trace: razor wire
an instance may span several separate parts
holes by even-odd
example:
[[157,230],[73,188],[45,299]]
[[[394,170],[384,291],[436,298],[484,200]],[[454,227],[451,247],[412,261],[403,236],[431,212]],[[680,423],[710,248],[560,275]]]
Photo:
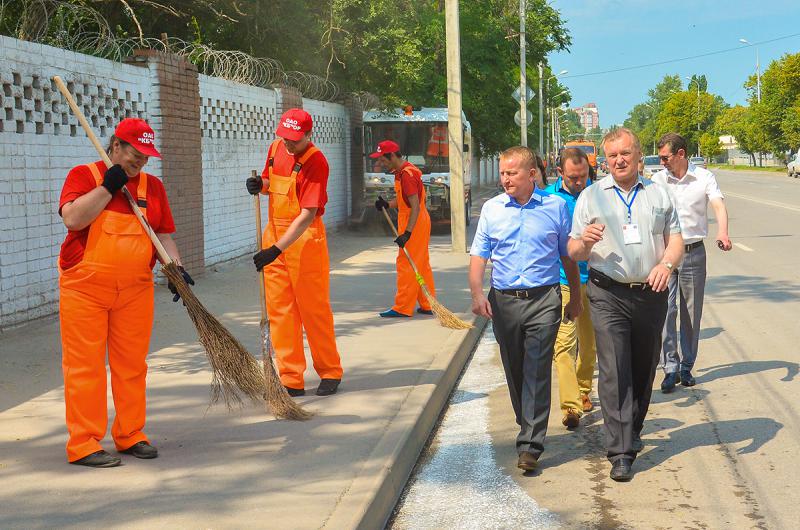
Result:
[[[121,62],[139,49],[149,49],[177,55],[196,65],[201,73],[244,84],[266,88],[286,86],[296,88],[307,98],[324,101],[337,101],[344,93],[336,83],[322,76],[298,71],[285,71],[280,62],[274,59],[253,56],[239,50],[217,50],[205,44],[187,41],[172,36],[164,39],[148,38],[117,37],[104,17],[91,7],[69,3],[62,0],[0,0],[0,32],[22,40],[42,43],[69,50]],[[353,95],[366,109],[378,106],[379,101],[376,96],[362,92]],[[15,16],[15,24],[12,20],[12,9]]]

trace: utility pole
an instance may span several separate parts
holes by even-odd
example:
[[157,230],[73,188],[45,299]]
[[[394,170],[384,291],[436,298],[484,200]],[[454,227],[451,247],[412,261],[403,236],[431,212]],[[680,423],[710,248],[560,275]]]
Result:
[[539,79],[538,83],[539,107],[538,119],[539,123],[539,153],[541,154],[543,151],[543,78],[543,64],[540,62],[538,66]]
[[445,7],[446,37],[446,53],[448,108],[449,164],[451,227],[451,251],[464,254],[467,250],[466,243],[466,222],[464,180],[462,101],[461,75],[460,66],[461,61],[460,50],[459,5],[458,0],[446,0]]
[[526,68],[526,0],[520,0],[519,6],[520,28],[520,122],[521,136],[520,145],[527,146],[527,130],[528,126],[527,119],[527,91]]

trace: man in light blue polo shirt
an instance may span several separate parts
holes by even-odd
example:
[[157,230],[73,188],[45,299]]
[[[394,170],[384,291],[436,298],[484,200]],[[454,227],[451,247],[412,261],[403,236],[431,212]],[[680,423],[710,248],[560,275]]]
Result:
[[[574,321],[564,318],[560,325],[555,344],[554,359],[558,381],[560,406],[563,414],[562,424],[570,430],[578,427],[581,415],[594,409],[590,398],[596,355],[595,339],[587,297],[588,267],[586,260],[578,263],[580,273],[581,295],[577,302],[571,298],[566,274],[562,266],[560,279],[562,299],[565,314],[575,308],[580,307],[578,318]],[[561,197],[566,201],[570,215],[572,217],[579,194],[591,183],[589,179],[589,162],[585,152],[576,148],[565,148],[562,153],[559,161],[558,170],[559,177],[555,183],[545,189],[546,192]]]
[[[516,443],[519,456],[518,467],[526,472],[535,469],[543,448],[550,408],[551,368],[555,340],[562,317],[561,292],[559,285],[560,265],[562,260],[574,294],[580,291],[577,265],[567,257],[567,245],[571,224],[571,217],[565,201],[557,196],[543,194],[534,184],[537,173],[535,155],[528,147],[509,148],[500,155],[500,177],[505,193],[491,199],[484,204],[471,249],[469,281],[472,298],[472,312],[493,319],[494,330],[499,346],[512,404],[520,430]],[[489,258],[493,265],[488,299],[483,292],[483,278]],[[576,295],[577,302],[567,317],[573,320],[577,315],[580,296]]]

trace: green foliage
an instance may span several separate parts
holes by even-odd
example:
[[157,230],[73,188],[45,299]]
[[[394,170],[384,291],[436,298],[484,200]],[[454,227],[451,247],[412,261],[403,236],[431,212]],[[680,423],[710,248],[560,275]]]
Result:
[[[691,153],[696,153],[703,133],[715,133],[714,127],[716,119],[726,106],[721,97],[705,92],[700,92],[699,97],[696,91],[685,91],[673,93],[666,101],[658,115],[657,138],[668,132],[675,132],[682,135],[687,141]],[[709,146],[714,146],[713,142],[709,140]],[[701,152],[705,154],[700,144]]]
[[754,75],[744,85],[751,90],[750,104],[753,110],[753,119],[757,132],[764,137],[766,149],[780,155],[789,150],[795,151],[800,145],[800,53],[786,55],[779,60],[772,62],[761,77],[761,103],[757,102],[756,95],[752,89],[756,82]]
[[624,126],[632,130],[639,136],[644,152],[649,153],[654,150],[654,146],[659,136],[658,117],[665,103],[672,94],[682,91],[681,78],[677,75],[667,75],[653,88],[648,91],[648,102],[637,104],[629,113],[628,117],[624,122]]

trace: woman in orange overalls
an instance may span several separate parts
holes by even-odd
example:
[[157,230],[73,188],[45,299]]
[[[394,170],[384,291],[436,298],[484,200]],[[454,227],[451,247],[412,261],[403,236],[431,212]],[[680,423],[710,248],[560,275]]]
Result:
[[306,364],[303,342],[303,329],[308,341],[315,370],[321,379],[315,395],[324,396],[336,393],[343,373],[334,335],[334,323],[329,297],[329,261],[326,234],[322,218],[327,198],[328,163],[321,151],[310,142],[312,117],[301,109],[290,109],[281,117],[276,133],[281,138],[271,144],[262,177],[247,179],[247,189],[251,194],[268,193],[268,222],[262,238],[264,249],[253,256],[256,270],[264,270],[265,296],[273,346],[282,383],[291,396],[304,396],[304,375]]
[[[66,416],[69,438],[66,448],[69,463],[94,467],[112,467],[121,464],[120,459],[103,450],[100,444],[106,433],[108,420],[105,358],[107,352],[116,414],[111,431],[118,452],[146,459],[157,457],[158,453],[143,431],[145,420],[146,359],[153,322],[154,288],[152,269],[155,262],[155,248],[120,190],[126,186],[170,256],[180,265],[180,256],[170,235],[175,229],[164,187],[160,180],[141,171],[150,156],[160,156],[154,145],[154,132],[143,119],[125,119],[117,127],[109,145],[109,155],[113,165],[109,168],[101,161],[73,168],[67,176],[60,199],[59,212],[68,231],[59,256],[60,316]],[[181,266],[187,283],[195,284]]]
[[431,307],[403,250],[408,251],[430,291],[431,295],[435,296],[435,286],[429,256],[429,248],[431,228],[431,220],[425,204],[425,192],[421,177],[422,173],[417,167],[402,158],[399,145],[391,140],[379,142],[377,151],[369,156],[378,159],[385,170],[394,172],[396,198],[388,202],[379,196],[374,205],[379,211],[391,207],[398,207],[398,230],[401,234],[394,241],[400,248],[396,259],[397,277],[397,290],[394,305],[389,309],[378,314],[383,318],[400,317],[412,317],[415,305],[418,303],[417,313],[432,315]]

